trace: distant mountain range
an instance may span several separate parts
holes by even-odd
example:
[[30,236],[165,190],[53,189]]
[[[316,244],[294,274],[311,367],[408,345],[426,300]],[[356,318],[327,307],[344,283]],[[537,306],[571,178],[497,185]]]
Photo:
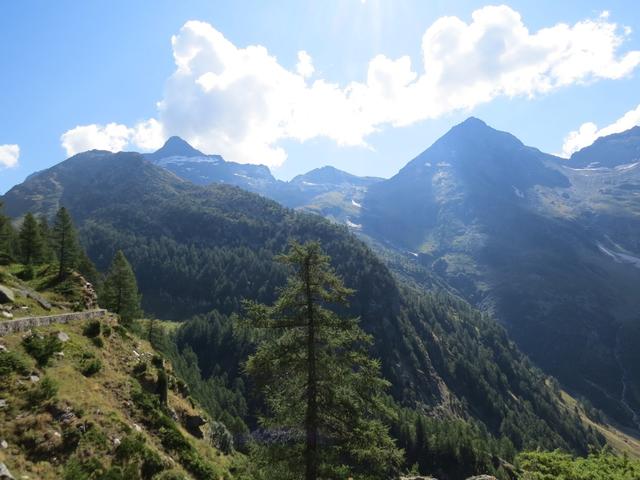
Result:
[[[178,203],[186,191],[195,202],[199,195],[190,184],[204,185],[231,184],[272,199],[288,207],[320,214],[346,226],[368,242],[397,274],[414,285],[448,290],[498,318],[521,349],[547,372],[558,377],[568,389],[583,396],[624,425],[640,429],[640,247],[640,126],[599,140],[565,160],[527,146],[508,133],[498,131],[473,117],[452,129],[390,179],[354,176],[331,167],[319,168],[285,183],[274,178],[267,167],[229,162],[217,155],[206,155],[174,136],[159,151],[146,155],[87,152],[32,177],[3,196],[8,214],[18,216],[29,210],[51,212],[60,204],[74,205],[74,217],[96,220],[109,212],[108,195],[98,195],[107,180],[116,182],[116,174],[105,168],[99,177],[88,176],[76,189],[79,164],[85,168],[118,158],[122,169],[131,161],[140,173],[147,172],[149,185],[162,185],[163,192]],[[121,219],[113,217],[114,226],[134,221],[144,210],[124,214],[119,206]],[[133,210],[150,199],[131,198],[129,203]],[[156,234],[162,235],[164,230],[159,223]],[[161,174],[158,166],[172,173]]]

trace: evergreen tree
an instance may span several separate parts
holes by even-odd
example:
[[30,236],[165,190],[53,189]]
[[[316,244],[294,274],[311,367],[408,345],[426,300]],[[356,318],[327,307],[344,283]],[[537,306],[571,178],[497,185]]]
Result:
[[94,264],[88,256],[84,250],[82,250],[79,255],[78,265],[77,266],[78,270],[84,277],[88,281],[95,287],[97,287],[100,281],[100,274]]
[[53,262],[55,256],[54,251],[52,244],[52,233],[47,220],[46,216],[40,215],[38,219],[38,225],[40,233],[42,240],[42,259],[44,263],[49,263]]
[[140,299],[135,275],[123,252],[120,249],[115,255],[101,290],[99,302],[102,306],[119,315],[124,322],[130,321],[137,317],[141,314]]
[[246,302],[247,322],[265,333],[255,352],[247,361],[246,369],[264,393],[268,413],[260,420],[268,438],[253,447],[254,460],[262,466],[265,477],[313,480],[321,478],[389,479],[402,461],[402,452],[394,444],[382,419],[388,412],[383,403],[383,391],[389,384],[379,376],[380,363],[368,357],[367,350],[372,338],[361,330],[356,319],[343,319],[327,307],[332,304],[344,305],[352,291],[346,288],[330,266],[329,259],[316,241],[302,245],[294,243],[281,261],[293,268],[294,272],[273,307],[250,302]]
[[6,256],[6,259],[10,261],[15,258],[18,248],[17,236],[9,218],[2,213],[2,204],[0,201],[0,255]]
[[20,248],[21,257],[23,264],[30,265],[42,262],[43,250],[43,241],[38,223],[32,213],[28,213],[26,214],[19,232]]
[[61,279],[66,275],[68,271],[74,269],[77,265],[80,249],[78,243],[76,231],[71,218],[65,207],[61,207],[56,214],[53,230],[52,238],[59,264],[58,278]]
[[166,373],[163,367],[158,370],[158,375],[156,387],[156,392],[159,397],[161,404],[166,406],[168,399],[168,381]]

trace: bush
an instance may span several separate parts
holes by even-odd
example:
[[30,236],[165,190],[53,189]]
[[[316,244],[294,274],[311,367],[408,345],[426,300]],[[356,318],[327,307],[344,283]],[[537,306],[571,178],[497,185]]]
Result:
[[220,422],[215,421],[211,423],[211,437],[210,437],[212,445],[223,453],[227,455],[233,452],[233,438],[231,434],[227,428],[224,424]]
[[99,372],[102,368],[102,363],[99,359],[96,358],[92,359],[88,359],[84,360],[81,364],[81,372],[84,376],[89,377],[94,375]]
[[154,366],[159,369],[165,368],[164,367],[164,362],[163,358],[159,355],[155,354],[152,358],[151,362],[153,366]]
[[28,370],[24,362],[16,353],[12,352],[0,352],[0,379],[9,376],[11,373],[16,372],[22,374],[26,374]]
[[112,327],[106,324],[102,326],[102,335],[107,338],[111,336],[112,332]]
[[37,334],[32,334],[22,340],[22,344],[25,349],[37,362],[40,367],[45,367],[54,353],[63,350],[63,343],[58,339],[56,335],[50,335],[45,337]]
[[84,335],[90,338],[98,337],[101,332],[101,322],[97,320],[92,320],[86,324],[83,330]]
[[103,348],[104,346],[104,342],[102,338],[98,336],[99,337],[93,337],[91,340],[94,345],[99,348]]
[[141,375],[147,372],[147,367],[148,367],[147,363],[143,361],[139,361],[133,368],[133,373],[136,375]]
[[58,389],[57,383],[48,377],[44,377],[33,387],[27,393],[27,398],[30,404],[35,407],[47,402],[52,399],[57,395]]

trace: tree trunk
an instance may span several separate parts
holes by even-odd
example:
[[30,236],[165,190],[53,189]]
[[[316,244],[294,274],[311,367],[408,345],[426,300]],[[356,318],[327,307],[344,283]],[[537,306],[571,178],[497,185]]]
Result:
[[313,311],[313,300],[311,290],[310,267],[310,258],[308,256],[305,262],[305,281],[307,308],[308,323],[307,354],[308,369],[307,376],[307,404],[305,424],[306,432],[306,444],[305,455],[306,465],[305,480],[317,480],[318,470],[317,448],[318,432],[317,389],[315,347],[315,321]]

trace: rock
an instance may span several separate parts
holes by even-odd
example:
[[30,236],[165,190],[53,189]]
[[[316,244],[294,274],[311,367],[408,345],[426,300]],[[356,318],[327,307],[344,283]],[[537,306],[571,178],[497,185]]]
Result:
[[0,344],[0,352],[4,352],[5,353],[9,351],[7,347],[4,344]]
[[2,316],[3,317],[7,319],[11,319],[13,318],[13,314],[9,312],[5,311],[4,311],[1,312]]
[[497,480],[496,477],[489,475],[480,475],[476,476],[470,477],[466,480]]
[[192,435],[197,438],[203,438],[204,436],[202,431],[200,427],[206,424],[207,420],[198,415],[185,415],[184,420],[184,425],[187,431]]
[[9,448],[8,447],[8,442],[4,439],[0,441],[0,448],[5,449]]
[[40,381],[40,377],[36,375],[31,375],[30,374],[29,379],[32,383],[36,383]]
[[15,479],[12,475],[9,470],[4,463],[0,463],[0,480],[15,480]]
[[58,340],[64,343],[69,341],[70,339],[69,335],[64,332],[61,331],[57,333],[57,336]]
[[60,351],[61,352],[54,352],[54,356],[60,358],[64,357],[64,352]]
[[7,408],[8,406],[7,400],[5,399],[0,399],[0,408]]
[[13,291],[13,290],[6,286],[2,285],[0,285],[0,303],[6,304],[7,303],[14,303],[15,301],[15,295]]
[[434,477],[420,476],[404,476],[399,478],[401,479],[399,480],[438,480]]
[[134,429],[138,432],[142,432],[142,429],[139,425],[134,423],[133,426]]
[[114,438],[113,441],[114,446],[118,447],[121,443],[121,440],[118,438]]

